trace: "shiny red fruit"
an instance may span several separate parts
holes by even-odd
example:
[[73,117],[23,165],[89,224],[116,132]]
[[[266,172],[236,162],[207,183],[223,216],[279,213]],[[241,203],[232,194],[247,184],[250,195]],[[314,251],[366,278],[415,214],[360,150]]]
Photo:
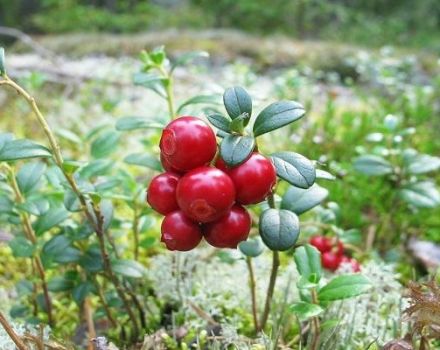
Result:
[[199,118],[188,116],[184,116],[176,119],[169,123],[163,131],[160,141],[160,150],[170,167],[183,171],[187,171],[207,164],[214,158],[217,150],[217,146],[215,134],[208,124]]
[[196,247],[200,242],[202,238],[202,234],[200,226],[185,216],[182,211],[175,211],[165,216],[161,226],[161,242],[164,242],[168,250],[188,251]]
[[348,256],[342,256],[340,265],[341,264],[349,264],[353,272],[359,272],[361,271],[361,267],[359,263],[356,259],[347,257]]
[[228,213],[216,221],[204,225],[202,229],[205,240],[211,245],[218,248],[237,248],[238,243],[247,239],[251,226],[251,218],[246,209],[238,205],[234,205]]
[[216,163],[216,167],[223,170],[231,177],[236,189],[236,199],[238,203],[246,205],[258,203],[262,201],[271,193],[276,181],[276,171],[272,162],[259,153],[254,152],[245,162],[238,166],[229,169],[225,164],[224,161],[219,158]]
[[342,257],[332,252],[324,252],[321,256],[322,266],[327,269],[333,271],[334,271],[339,267]]
[[167,159],[163,154],[161,151],[160,156],[160,160],[163,167],[165,171],[170,172],[171,172],[178,174],[183,172],[179,170],[171,165]]
[[176,174],[168,172],[165,172],[153,178],[151,181],[147,191],[147,197],[146,199],[149,204],[154,210],[163,215],[167,214],[178,209],[178,206],[176,198],[176,191],[177,187],[180,177]]
[[313,235],[310,239],[310,244],[317,248],[321,253],[323,253],[331,250],[332,246],[331,241],[330,239],[324,236],[318,235],[314,236]]
[[343,244],[339,239],[336,243],[336,245],[334,249],[335,254],[340,255],[338,256],[343,256],[344,252],[344,246]]
[[177,201],[180,208],[186,215],[195,221],[205,223],[218,219],[227,213],[234,203],[235,197],[235,191],[233,183],[229,176],[222,171],[218,169],[210,167],[199,167],[187,173],[181,178],[177,187]]

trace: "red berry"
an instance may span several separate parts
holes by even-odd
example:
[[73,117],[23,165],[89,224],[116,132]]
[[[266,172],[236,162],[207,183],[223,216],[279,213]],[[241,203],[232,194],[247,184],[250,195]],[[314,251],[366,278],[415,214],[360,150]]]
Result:
[[324,236],[318,235],[314,236],[312,236],[310,240],[310,244],[317,248],[321,253],[323,253],[331,250],[332,247],[330,239]]
[[233,183],[229,176],[219,169],[208,167],[199,167],[187,173],[181,178],[177,187],[177,201],[180,208],[188,217],[198,222],[206,223],[218,219],[227,213],[234,203],[235,197],[235,191]]
[[189,116],[184,116],[174,120],[166,126],[162,133],[160,141],[160,148],[163,155],[170,167],[183,171],[187,171],[207,164],[213,159],[216,153],[217,149],[216,137],[212,129],[202,120],[198,118]]
[[341,260],[341,264],[350,264],[350,266],[353,272],[360,272],[361,268],[361,267],[359,263],[356,259],[347,257],[348,256],[342,256]]
[[238,205],[234,205],[228,213],[216,221],[204,225],[202,230],[205,238],[208,243],[217,248],[237,248],[238,243],[247,239],[251,226],[251,218],[246,209]]
[[249,204],[255,204],[264,200],[271,192],[276,182],[276,173],[275,168],[271,161],[258,153],[255,152],[251,154],[248,160],[238,166],[228,169],[224,163],[224,161],[220,159],[216,162],[216,167],[224,170],[231,177],[236,189],[236,199],[238,203],[246,205]]
[[336,243],[336,247],[333,249],[336,255],[343,256],[344,252],[344,246],[343,244],[339,239]]
[[183,172],[179,170],[171,165],[168,160],[163,154],[161,151],[160,156],[160,160],[163,167],[165,171],[170,172],[177,173],[181,173]]
[[332,271],[334,271],[339,267],[342,257],[341,257],[337,255],[332,252],[324,252],[321,257],[322,265],[323,267]]
[[200,226],[186,217],[182,211],[175,211],[165,216],[161,226],[161,241],[165,243],[168,250],[188,251],[196,247],[202,239],[202,234]]
[[169,213],[178,209],[178,206],[176,198],[176,190],[180,177],[174,173],[166,172],[156,176],[152,179],[147,191],[147,201],[151,207],[159,213],[165,215]]

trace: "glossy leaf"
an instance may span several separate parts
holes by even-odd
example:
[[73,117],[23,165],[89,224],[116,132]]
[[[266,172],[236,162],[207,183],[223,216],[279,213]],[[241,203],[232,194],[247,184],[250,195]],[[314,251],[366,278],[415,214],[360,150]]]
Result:
[[384,175],[392,173],[393,169],[391,164],[386,160],[382,157],[375,155],[369,154],[367,155],[363,155],[355,158],[353,165],[356,170],[364,174],[369,175],[375,176]]
[[24,237],[20,236],[17,236],[12,239],[9,243],[9,247],[10,247],[15,258],[16,257],[30,257],[34,254],[35,250],[36,247],[28,240]]
[[298,238],[300,230],[298,217],[293,213],[287,210],[267,209],[260,216],[259,228],[260,236],[267,247],[272,250],[283,251],[293,247]]
[[316,304],[306,303],[308,302],[299,302],[290,306],[289,309],[292,312],[298,317],[300,321],[305,321],[313,317],[319,316],[324,310],[322,307]]
[[231,119],[220,114],[212,114],[207,117],[207,118],[211,124],[217,128],[226,132],[230,132],[230,125]]
[[185,101],[177,108],[176,112],[177,114],[181,114],[182,110],[187,106],[197,104],[210,104],[219,105],[220,103],[220,96],[218,95],[199,95],[191,98]]
[[249,116],[252,114],[252,100],[250,96],[245,89],[241,87],[235,86],[237,87],[232,87],[225,90],[223,97],[223,101],[227,112],[232,119],[236,118],[246,112]]
[[33,226],[36,234],[40,235],[45,232],[58,225],[64,221],[69,217],[69,213],[63,206],[58,208],[52,208],[43,215],[39,217]]
[[308,189],[303,189],[291,186],[282,198],[281,207],[285,209],[289,210],[299,215],[313,208],[321,203],[328,195],[328,190],[322,187],[317,184],[315,184]]
[[111,171],[115,163],[112,160],[108,159],[95,159],[97,160],[93,160],[81,167],[78,171],[79,176],[84,179],[88,179],[94,177],[104,175]]
[[26,194],[34,189],[38,183],[41,177],[44,173],[46,169],[46,165],[41,162],[32,162],[25,164],[21,167],[16,176],[18,185],[22,193]]
[[297,120],[301,118],[305,115],[305,111],[302,105],[296,102],[292,101],[280,101],[272,104],[267,107],[260,112],[256,119],[253,127],[254,135],[259,136],[276,129],[280,128]]
[[123,117],[117,120],[115,127],[119,131],[128,131],[142,129],[161,129],[165,127],[163,124],[154,120],[150,120],[143,117],[130,116],[128,117]]
[[316,177],[315,167],[312,162],[300,154],[292,152],[278,152],[271,155],[271,158],[275,166],[276,170],[278,176],[292,185],[302,188],[309,188],[314,184]]
[[128,277],[136,278],[140,278],[144,276],[145,272],[145,268],[139,263],[133,260],[116,260],[112,262],[112,266],[115,273],[121,275]]
[[249,136],[233,135],[227,135],[222,141],[220,147],[220,153],[221,157],[225,162],[229,166],[236,166],[242,163],[247,160],[249,156],[255,148],[255,139]]
[[0,150],[0,161],[9,161],[22,159],[37,158],[47,158],[52,156],[50,150],[46,147],[29,140],[25,139],[18,140],[13,140],[6,142]]
[[335,180],[336,178],[335,176],[328,172],[324,170],[320,169],[316,169],[316,178],[326,180]]
[[431,156],[426,154],[418,154],[409,159],[406,165],[408,172],[414,174],[421,174],[430,172],[438,170],[440,167],[440,157]]
[[134,153],[129,155],[124,158],[124,162],[128,164],[141,166],[144,167],[149,168],[153,170],[159,171],[163,171],[162,165],[161,164],[157,157],[155,157],[149,154],[144,152],[145,153]]
[[433,182],[428,181],[424,181],[408,185],[400,189],[398,193],[400,197],[407,203],[419,208],[432,208],[436,207],[440,205],[440,193]]
[[[309,281],[315,283],[319,282],[321,275],[321,255],[319,251],[314,247],[308,244],[295,249],[294,258],[296,265],[297,269],[301,276],[305,278]],[[315,280],[313,281],[309,280],[312,275]]]
[[102,133],[92,142],[91,147],[91,155],[95,158],[104,158],[108,156],[115,151],[118,145],[120,136],[118,132],[110,130]]
[[344,299],[354,297],[366,293],[372,286],[370,281],[364,276],[360,274],[350,274],[346,275],[341,275],[334,278],[318,291],[318,299],[321,301],[331,301]]
[[240,242],[238,246],[239,250],[245,255],[249,257],[255,257],[259,256],[263,252],[264,248],[263,244],[259,238],[250,238],[246,241]]
[[42,194],[37,194],[39,195],[32,195],[26,198],[26,201],[23,203],[17,204],[17,208],[35,216],[40,216],[46,213],[49,209],[50,205],[49,201],[46,196]]

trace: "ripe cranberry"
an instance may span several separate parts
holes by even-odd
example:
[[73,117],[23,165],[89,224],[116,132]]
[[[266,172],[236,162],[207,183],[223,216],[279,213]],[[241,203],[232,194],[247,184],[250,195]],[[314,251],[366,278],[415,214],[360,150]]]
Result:
[[331,250],[332,247],[330,239],[324,236],[318,235],[314,236],[312,236],[310,240],[310,244],[317,248],[321,253],[323,253]]
[[167,214],[178,209],[178,206],[176,198],[176,190],[180,177],[174,173],[166,172],[156,176],[152,179],[147,191],[147,201],[154,210],[163,215]]
[[183,172],[179,170],[171,165],[168,160],[163,154],[161,151],[160,156],[160,160],[163,167],[165,171],[170,172],[171,172],[178,174]]
[[343,256],[344,252],[344,246],[343,244],[339,239],[336,243],[336,245],[333,250],[334,250],[335,254],[341,256]]
[[334,271],[339,267],[342,257],[332,252],[324,252],[321,257],[322,265],[325,268],[329,270]]
[[161,227],[161,241],[165,243],[168,250],[188,251],[196,247],[202,239],[202,234],[200,226],[186,217],[182,211],[174,211],[166,216],[163,221]]
[[359,263],[356,259],[347,257],[348,256],[342,256],[341,260],[341,264],[349,264],[353,272],[360,272],[361,268],[360,264]]
[[249,204],[255,204],[264,200],[271,192],[276,182],[276,171],[274,166],[270,160],[258,153],[255,152],[251,154],[248,160],[238,166],[231,168],[227,168],[223,160],[219,158],[216,163],[216,167],[223,169],[231,177],[236,189],[236,199],[238,203],[246,205]]
[[237,248],[238,243],[247,239],[251,226],[251,218],[246,209],[238,205],[234,205],[228,213],[216,221],[207,224],[203,226],[202,230],[206,241],[213,246],[219,248]]
[[227,213],[234,203],[235,197],[235,191],[233,183],[229,176],[218,169],[204,166],[197,168],[187,173],[181,178],[177,187],[177,201],[180,208],[187,216],[196,221],[204,223],[214,221]]
[[181,171],[187,171],[205,165],[211,161],[215,155],[217,150],[216,138],[212,129],[205,122],[198,118],[189,116],[184,116],[176,119],[169,123],[163,131],[160,141],[160,148],[164,158],[166,158],[166,162],[172,167]]

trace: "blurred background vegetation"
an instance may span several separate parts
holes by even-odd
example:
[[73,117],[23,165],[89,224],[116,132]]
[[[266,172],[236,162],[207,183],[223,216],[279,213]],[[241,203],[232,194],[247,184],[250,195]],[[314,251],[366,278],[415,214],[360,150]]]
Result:
[[280,33],[300,39],[317,39],[347,42],[363,45],[380,46],[386,44],[420,47],[425,49],[440,50],[440,6],[437,0],[414,1],[410,0],[331,0],[182,0],[62,0],[0,0],[0,24],[36,33],[97,32],[130,33],[174,27],[181,28],[235,28],[258,34],[269,34]]

